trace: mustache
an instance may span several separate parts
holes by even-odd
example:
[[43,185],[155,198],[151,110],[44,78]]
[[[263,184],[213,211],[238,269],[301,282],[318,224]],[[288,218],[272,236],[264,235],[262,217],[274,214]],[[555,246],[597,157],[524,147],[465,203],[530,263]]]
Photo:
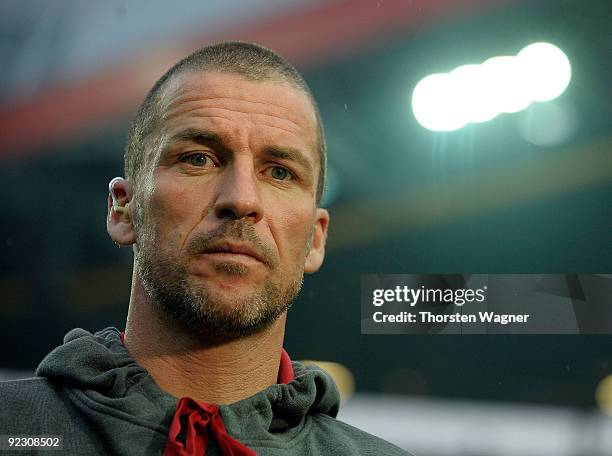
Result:
[[273,249],[262,242],[257,234],[253,225],[248,222],[240,221],[227,221],[211,232],[197,236],[190,240],[186,246],[186,251],[190,254],[196,255],[204,252],[213,247],[215,244],[226,241],[233,241],[247,244],[263,261],[267,265],[274,268],[278,262]]

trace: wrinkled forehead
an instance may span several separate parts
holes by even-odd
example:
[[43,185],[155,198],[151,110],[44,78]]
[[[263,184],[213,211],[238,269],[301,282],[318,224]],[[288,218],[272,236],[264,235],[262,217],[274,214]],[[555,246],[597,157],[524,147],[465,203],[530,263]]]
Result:
[[287,121],[294,125],[300,134],[310,136],[307,140],[316,146],[317,119],[313,105],[309,97],[304,90],[285,80],[280,76],[262,80],[253,80],[239,74],[214,71],[192,71],[188,70],[174,77],[167,84],[161,96],[161,119],[163,123],[178,112],[182,112],[186,104],[201,101],[208,101],[225,100],[229,103],[234,102],[239,106],[246,106],[263,114]]

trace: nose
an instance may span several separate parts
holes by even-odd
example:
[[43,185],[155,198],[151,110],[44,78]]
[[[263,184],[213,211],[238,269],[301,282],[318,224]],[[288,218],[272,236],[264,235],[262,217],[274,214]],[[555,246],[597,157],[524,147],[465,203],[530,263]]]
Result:
[[253,164],[248,159],[243,162],[237,161],[227,165],[220,177],[220,183],[214,209],[215,215],[219,218],[237,220],[245,218],[250,218],[252,223],[256,223],[262,219],[263,215],[263,208],[260,197],[257,177],[254,172]]

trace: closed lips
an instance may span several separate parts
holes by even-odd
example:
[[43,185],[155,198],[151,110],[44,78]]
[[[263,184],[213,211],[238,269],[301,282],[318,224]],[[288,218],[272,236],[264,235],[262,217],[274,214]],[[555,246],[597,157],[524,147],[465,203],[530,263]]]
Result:
[[213,253],[218,253],[239,254],[248,256],[253,258],[263,263],[262,257],[253,249],[245,245],[228,244],[222,243],[224,244],[217,244],[206,248],[202,253],[208,254]]

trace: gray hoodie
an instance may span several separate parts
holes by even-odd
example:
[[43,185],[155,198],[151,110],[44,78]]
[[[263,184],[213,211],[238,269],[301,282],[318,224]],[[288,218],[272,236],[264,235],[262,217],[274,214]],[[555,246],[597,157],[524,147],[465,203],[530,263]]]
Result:
[[[38,367],[35,378],[0,383],[0,435],[63,435],[63,454],[78,455],[162,455],[166,446],[170,427],[177,409],[177,399],[158,388],[147,372],[132,359],[122,343],[118,329],[108,328],[93,335],[82,329],[71,330],[65,337],[64,343],[49,354]],[[293,362],[295,379],[286,384],[276,384],[250,397],[235,403],[218,407],[218,414],[229,436],[260,455],[407,455],[404,451],[393,445],[335,419],[339,405],[339,395],[330,377],[321,370]],[[222,448],[213,434],[208,437],[207,455],[232,454]],[[42,450],[40,454],[57,454]]]

